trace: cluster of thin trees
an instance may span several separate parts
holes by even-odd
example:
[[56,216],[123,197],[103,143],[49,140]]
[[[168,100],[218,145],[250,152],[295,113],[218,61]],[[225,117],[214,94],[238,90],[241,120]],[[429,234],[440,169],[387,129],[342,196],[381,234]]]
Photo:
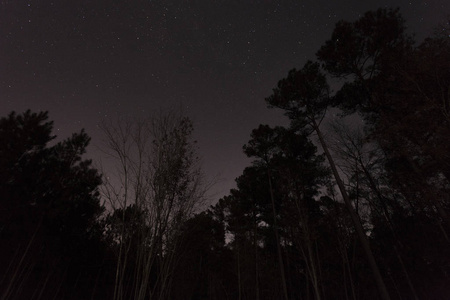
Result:
[[[262,125],[252,131],[250,140],[242,150],[254,161],[236,180],[237,188],[205,210],[206,183],[201,171],[191,121],[178,113],[161,114],[143,121],[120,120],[102,125],[106,137],[105,154],[115,162],[116,168],[101,175],[83,155],[90,140],[84,131],[52,146],[52,125],[46,113],[11,114],[0,121],[0,154],[0,299],[257,299],[352,299],[447,299],[450,294],[450,218],[450,45],[448,24],[418,45],[406,32],[398,10],[378,9],[353,22],[338,22],[331,37],[317,52],[317,62],[309,61],[299,70],[291,70],[266,100],[269,107],[283,110],[290,123],[287,127]],[[341,87],[333,93],[328,84],[330,79]]]
[[119,162],[116,173],[109,176],[103,191],[106,198],[113,209],[113,213],[108,216],[108,224],[106,235],[112,238],[117,258],[117,265],[113,299],[170,299],[170,289],[173,278],[173,269],[177,262],[183,235],[182,225],[202,206],[205,199],[205,183],[202,176],[194,142],[191,138],[193,127],[189,119],[175,113],[171,113],[139,122],[122,120],[115,125],[111,124],[102,126],[107,136],[108,154]]

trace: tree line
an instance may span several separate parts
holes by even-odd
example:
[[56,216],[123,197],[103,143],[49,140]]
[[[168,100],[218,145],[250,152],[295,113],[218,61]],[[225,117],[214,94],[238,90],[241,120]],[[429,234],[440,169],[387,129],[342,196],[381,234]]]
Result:
[[[102,174],[83,156],[91,138],[82,131],[59,143],[53,143],[52,124],[46,112],[12,113],[0,119],[0,222],[0,299],[265,299],[385,299],[447,299],[450,292],[450,218],[450,43],[448,22],[419,44],[407,33],[399,9],[381,9],[368,12],[354,22],[338,21],[331,36],[317,52],[315,61],[308,61],[302,68],[289,71],[265,100],[270,108],[281,109],[290,122],[286,127],[262,125],[252,131],[250,140],[242,149],[253,161],[236,180],[236,188],[205,210],[207,181],[201,171],[195,142],[192,138],[193,126],[189,118],[177,113],[161,114],[145,120],[122,120],[101,125],[106,137],[105,154],[116,162],[116,171]],[[337,91],[330,91],[329,81],[340,85]],[[363,126],[354,125],[355,115]],[[337,116],[330,122],[330,111]]]

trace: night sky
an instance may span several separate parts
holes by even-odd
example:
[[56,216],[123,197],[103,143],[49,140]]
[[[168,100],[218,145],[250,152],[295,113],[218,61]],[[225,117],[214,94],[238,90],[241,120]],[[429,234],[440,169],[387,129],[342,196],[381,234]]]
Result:
[[93,140],[87,156],[99,161],[102,155],[97,148],[102,144],[103,136],[97,125],[101,120],[120,116],[143,117],[168,108],[182,109],[193,121],[205,172],[208,177],[218,177],[219,181],[213,191],[215,200],[228,192],[249,161],[242,152],[242,147],[248,140],[252,129],[265,122],[272,125],[286,123],[279,111],[267,109],[264,98],[270,95],[273,87],[294,67],[301,68],[306,60],[315,58],[314,54],[330,35],[336,22],[342,19],[353,21],[367,11],[383,7],[399,7],[409,31],[417,33],[418,41],[431,34],[433,28],[450,13],[450,2],[446,0],[424,1],[373,1],[349,0],[345,1],[195,0],[163,1],[75,0],[35,1],[10,0],[0,2],[0,114],[5,117],[12,109],[20,113],[29,108],[34,111],[49,110],[50,119],[55,120],[55,134],[64,138],[84,127]]

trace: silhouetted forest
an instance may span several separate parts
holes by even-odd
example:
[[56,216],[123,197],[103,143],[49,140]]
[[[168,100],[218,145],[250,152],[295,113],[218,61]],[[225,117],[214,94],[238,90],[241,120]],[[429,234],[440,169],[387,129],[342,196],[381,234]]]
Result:
[[[367,13],[354,22],[339,21],[331,36],[317,52],[315,61],[308,61],[302,68],[289,71],[265,100],[269,108],[282,110],[291,125],[285,127],[262,125],[252,131],[250,139],[242,151],[254,160],[236,180],[237,188],[207,208],[205,195],[207,179],[203,179],[190,119],[177,113],[162,114],[147,120],[123,120],[101,125],[106,137],[104,153],[116,162],[117,172],[101,174],[84,155],[90,139],[83,130],[58,143],[54,142],[53,125],[46,112],[11,113],[0,120],[0,299],[218,299],[316,299],[450,299],[450,29],[448,25],[437,27],[436,33],[419,43],[405,32],[404,22],[398,10],[380,9]],[[340,88],[331,92],[328,82]]]

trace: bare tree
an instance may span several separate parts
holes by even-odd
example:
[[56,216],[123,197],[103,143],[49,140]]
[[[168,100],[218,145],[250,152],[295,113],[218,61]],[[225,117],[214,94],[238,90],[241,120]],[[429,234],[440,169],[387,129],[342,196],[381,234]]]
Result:
[[[342,169],[350,177],[359,177],[358,174],[363,178],[369,192],[366,198],[369,207],[372,213],[375,213],[383,217],[393,237],[394,242],[393,249],[402,269],[403,274],[413,297],[417,300],[419,298],[410,277],[410,275],[404,264],[400,250],[402,246],[392,222],[392,207],[388,204],[394,202],[384,194],[388,191],[392,192],[388,186],[383,183],[382,177],[386,176],[382,166],[382,162],[384,158],[380,148],[375,143],[369,143],[360,130],[353,130],[341,122],[335,122],[332,126],[336,136],[336,140],[333,146],[333,150],[343,162]],[[370,195],[374,196],[373,200]]]
[[190,120],[178,113],[171,112],[142,121],[119,120],[116,124],[105,124],[101,127],[106,135],[108,154],[115,159],[117,168],[115,174],[107,174],[103,192],[104,197],[109,201],[112,208],[116,226],[114,233],[114,241],[117,245],[117,263],[114,299],[167,299],[169,296],[172,274],[176,261],[176,255],[180,241],[182,225],[203,202],[206,190],[202,182],[202,174],[196,152],[196,145],[192,138],[193,126]]

